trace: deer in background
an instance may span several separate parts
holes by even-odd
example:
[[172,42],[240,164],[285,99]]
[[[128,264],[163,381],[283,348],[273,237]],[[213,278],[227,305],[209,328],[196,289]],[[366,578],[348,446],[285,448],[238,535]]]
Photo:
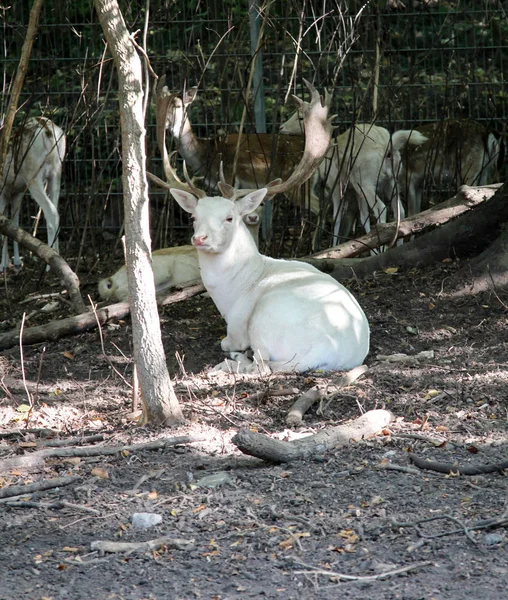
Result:
[[[165,124],[174,140],[177,151],[191,170],[194,177],[202,177],[204,186],[211,191],[215,190],[220,180],[219,170],[222,162],[224,169],[224,178],[236,188],[244,188],[253,189],[262,187],[277,178],[287,179],[300,160],[304,149],[304,141],[302,137],[292,138],[263,133],[234,133],[221,136],[206,138],[196,137],[189,118],[189,108],[197,95],[197,86],[186,89],[182,95],[171,94],[165,82],[165,76],[161,76],[157,89],[157,122]],[[319,211],[319,200],[311,194],[310,208],[316,215]],[[298,203],[300,199],[299,189],[295,189],[288,195],[293,202]],[[158,133],[158,143],[160,148],[162,143],[160,136],[166,131]],[[235,172],[232,171],[238,148]]]
[[[156,291],[159,295],[170,287],[182,286],[191,282],[200,280],[200,276],[197,251],[195,247],[190,245],[156,249],[152,254],[152,267]],[[111,276],[100,280],[98,286],[99,295],[104,300],[120,302],[129,300],[126,266],[124,265]],[[263,205],[259,205],[255,211],[244,216],[243,219],[256,245],[259,246],[259,232]]]
[[[40,117],[29,119],[16,130],[10,143],[0,180],[0,214],[10,210],[10,217],[14,226],[19,227],[20,205],[27,190],[42,210],[47,224],[48,245],[58,252],[58,238],[59,221],[58,204],[60,191],[62,164],[66,149],[66,139],[63,130],[47,117]],[[0,272],[9,267],[8,239],[4,238]],[[16,268],[21,266],[18,243],[13,241],[14,252],[13,263]]]
[[323,103],[317,91],[311,88],[311,103],[300,101],[305,127],[305,146],[301,160],[287,180],[257,190],[238,190],[219,181],[223,197],[211,197],[197,188],[187,176],[185,185],[169,171],[166,186],[182,208],[192,214],[194,222],[193,245],[197,248],[201,277],[206,288],[227,324],[227,335],[221,342],[222,349],[231,357],[215,367],[216,370],[243,372],[305,371],[313,369],[349,369],[361,364],[368,352],[370,331],[367,318],[353,295],[333,278],[310,265],[297,261],[275,259],[261,255],[243,220],[244,215],[252,213],[264,198],[299,187],[313,175],[329,148],[332,128],[328,115],[328,106]]
[[[413,145],[410,140],[402,155],[402,165],[399,177],[400,187],[407,204],[409,216],[421,213],[423,194],[430,188],[450,188],[455,190],[462,184],[479,186],[495,182],[500,145],[494,134],[489,132],[485,126],[472,120],[454,120],[450,119],[417,127],[414,131],[426,137],[427,141],[421,145]],[[428,208],[427,200],[422,208]]]
[[[387,219],[387,210],[385,202],[390,203],[395,218],[404,218],[405,212],[399,197],[396,175],[399,171],[401,158],[400,151],[407,144],[420,145],[427,139],[411,130],[402,130],[391,135],[386,128],[368,124],[357,124],[335,138],[315,177],[315,183],[320,181],[324,184],[326,196],[331,198],[333,208],[334,234],[335,243],[350,234],[358,211],[361,223],[367,233],[371,231],[370,219],[371,215],[375,223],[385,223]],[[293,136],[302,134],[302,115],[298,109],[287,121],[280,126],[280,133]],[[356,199],[357,207],[351,204]]]

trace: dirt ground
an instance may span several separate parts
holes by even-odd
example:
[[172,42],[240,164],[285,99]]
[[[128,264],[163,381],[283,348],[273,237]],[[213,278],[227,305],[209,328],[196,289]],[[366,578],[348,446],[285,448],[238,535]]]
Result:
[[[370,318],[372,340],[366,375],[305,415],[305,427],[290,431],[284,419],[296,396],[326,377],[323,373],[264,377],[209,374],[208,369],[222,359],[219,341],[225,327],[209,299],[198,297],[160,311],[167,360],[188,422],[175,430],[136,426],[130,419],[131,333],[129,318],[102,328],[103,344],[97,330],[30,347],[14,347],[0,352],[0,599],[144,600],[352,598],[356,599],[495,600],[508,597],[508,480],[502,471],[470,476],[421,470],[412,466],[407,452],[456,467],[495,464],[508,459],[508,335],[507,296],[453,297],[446,284],[459,265],[451,261],[427,270],[379,274],[367,280],[348,282]],[[379,435],[307,460],[286,464],[269,464],[242,454],[230,440],[242,426],[286,441],[340,424],[374,408],[388,408],[397,419]],[[59,288],[39,269],[28,268],[8,278],[1,292],[0,333],[20,324],[23,312],[30,316],[26,328],[69,314],[63,309],[49,315],[41,311],[49,299],[35,300],[31,292],[47,293]],[[38,451],[56,440],[70,440],[69,448],[79,447],[80,437],[101,434],[104,438],[89,445],[103,448],[187,435],[199,440],[155,450],[130,450],[102,456],[52,457],[28,469],[5,466],[4,460]],[[72,476],[71,484],[6,499],[1,496],[7,487]],[[102,541],[137,543],[162,538],[163,543],[129,552],[100,552],[92,543]],[[435,355],[420,362],[386,362],[377,356],[403,353],[412,356],[431,350]],[[154,513],[162,519],[148,530],[132,526],[133,513]],[[92,275],[84,285],[84,293],[96,294]],[[287,389],[286,395],[272,396],[269,391]],[[30,395],[34,408],[27,413]]]

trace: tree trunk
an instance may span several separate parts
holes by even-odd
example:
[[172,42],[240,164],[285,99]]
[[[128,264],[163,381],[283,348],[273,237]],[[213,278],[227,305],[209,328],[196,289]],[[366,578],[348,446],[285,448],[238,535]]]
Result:
[[131,306],[134,358],[138,373],[144,407],[144,422],[172,425],[183,421],[183,416],[167,368],[162,342],[151,262],[151,246],[149,223],[148,187],[146,173],[145,135],[143,105],[142,66],[116,0],[94,0],[94,4],[118,72],[122,147],[122,181],[123,185],[126,241],[126,264]]
[[3,121],[3,127],[0,136],[0,174],[2,173],[13,124],[17,109],[19,97],[22,89],[30,57],[34,39],[37,33],[39,17],[43,4],[43,0],[35,0],[30,10],[30,16],[24,43],[22,49],[20,59],[13,84],[11,89],[9,103]]

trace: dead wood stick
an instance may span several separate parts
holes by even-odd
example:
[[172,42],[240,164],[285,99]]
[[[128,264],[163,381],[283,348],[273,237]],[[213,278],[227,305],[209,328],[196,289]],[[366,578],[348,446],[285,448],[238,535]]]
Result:
[[156,450],[175,445],[191,443],[198,441],[197,439],[190,436],[176,436],[178,437],[165,438],[145,443],[119,446],[88,446],[72,448],[48,448],[22,456],[13,457],[0,461],[0,473],[5,473],[14,468],[29,468],[42,464],[46,458],[53,457],[100,456],[111,455],[123,452],[133,452],[147,450]]
[[295,571],[296,574],[303,574],[308,575],[315,574],[319,574],[345,581],[373,581],[382,579],[428,566],[433,565],[432,561],[426,561],[409,565],[381,573],[376,575],[360,576],[349,575],[328,570],[316,568],[299,561],[297,563],[308,568],[310,570],[302,571]]
[[158,291],[157,294],[157,302],[160,306],[164,306],[175,303],[185,300],[205,291],[207,291],[202,283],[197,283],[192,285],[191,285],[178,289],[169,295],[165,295]]
[[319,383],[308,390],[298,398],[292,406],[286,418],[286,425],[293,427],[301,426],[303,423],[303,416],[312,405],[324,397],[327,393],[328,388],[334,386],[333,394],[335,394],[338,390],[351,384],[359,378],[364,373],[369,369],[366,365],[361,365],[349,371],[344,375],[325,384]]
[[421,469],[425,469],[447,474],[453,473],[452,474],[472,476],[496,472],[508,469],[508,460],[490,464],[471,466],[465,466],[461,467],[455,464],[443,463],[428,460],[424,458],[420,457],[413,453],[408,453],[409,458],[414,465]]
[[70,438],[65,439],[61,439],[47,440],[39,444],[45,447],[60,447],[74,445],[80,445],[82,444],[103,441],[105,437],[103,434],[96,434],[88,436],[77,436]]
[[243,453],[276,463],[289,462],[322,454],[340,445],[346,445],[374,435],[388,425],[393,419],[393,415],[388,411],[379,409],[369,411],[354,421],[325,430],[316,434],[288,442],[276,440],[262,434],[256,433],[246,429],[241,429],[232,439],[232,441]]
[[[28,345],[40,343],[46,341],[55,341],[65,336],[77,334],[94,329],[99,325],[103,325],[113,319],[122,319],[130,313],[130,306],[128,302],[120,302],[99,309],[95,312],[85,312],[85,308],[80,314],[57,321],[53,321],[44,325],[23,329],[23,344]],[[200,284],[183,289],[172,294],[163,299],[159,304],[166,305],[185,300],[205,290],[204,285]],[[19,330],[15,329],[0,335],[0,350],[8,349],[19,344]]]
[[[456,195],[448,200],[418,214],[400,221],[397,238],[404,237],[418,233],[429,227],[443,224],[470,210],[493,196],[503,184],[495,184],[497,185],[476,187],[462,186]],[[370,249],[374,249],[391,241],[397,230],[396,222],[376,226],[371,233],[360,237],[324,251],[313,254],[310,258],[329,259],[350,258],[364,253]]]
[[101,514],[99,511],[90,507],[75,504],[64,501],[59,501],[48,503],[29,501],[16,501],[9,499],[5,503],[7,506],[15,508],[29,508],[52,509],[57,509],[70,508],[74,510],[78,510],[88,512],[97,515]]
[[45,261],[59,278],[61,283],[68,291],[71,304],[75,313],[82,313],[86,312],[86,307],[82,298],[79,286],[79,280],[66,261],[54,250],[46,244],[31,235],[23,230],[14,226],[4,215],[0,215],[0,233],[9,237],[36,254]]
[[[77,334],[97,327],[98,322],[102,325],[115,318],[119,319],[124,317],[129,314],[130,308],[128,302],[122,302],[105,307],[96,311],[96,315],[92,312],[87,312],[57,321],[53,321],[44,325],[24,329],[23,334],[23,344],[27,345],[39,343],[45,341],[55,341],[66,335]],[[0,335],[0,350],[4,350],[11,347],[19,344],[19,330],[14,330]]]
[[68,476],[66,477],[61,477],[30,484],[22,485],[9,486],[0,489],[0,498],[9,498],[15,496],[22,496],[31,494],[35,492],[69,485],[80,479],[80,476]]
[[166,536],[143,542],[117,542],[105,540],[98,540],[91,543],[91,550],[102,553],[135,552],[145,552],[155,550],[163,546],[165,546],[171,549],[184,550],[191,548],[194,544],[194,539],[190,540]]

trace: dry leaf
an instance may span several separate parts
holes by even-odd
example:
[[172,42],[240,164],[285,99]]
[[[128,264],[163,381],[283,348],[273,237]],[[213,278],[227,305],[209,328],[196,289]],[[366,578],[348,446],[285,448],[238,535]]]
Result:
[[63,351],[63,356],[68,359],[70,360],[74,360],[74,355],[73,353],[69,351],[65,351],[64,353]]
[[107,479],[109,478],[109,474],[107,470],[103,468],[99,467],[94,467],[91,472],[92,476],[96,477],[100,479]]
[[293,547],[293,542],[294,542],[293,538],[287,538],[287,539],[280,542],[279,545],[280,546],[284,549],[287,550]]
[[389,267],[384,270],[384,273],[389,274],[394,274],[398,272],[398,267]]
[[20,442],[19,445],[20,448],[24,448],[28,449],[29,448],[33,448],[37,447],[37,444],[34,442]]

